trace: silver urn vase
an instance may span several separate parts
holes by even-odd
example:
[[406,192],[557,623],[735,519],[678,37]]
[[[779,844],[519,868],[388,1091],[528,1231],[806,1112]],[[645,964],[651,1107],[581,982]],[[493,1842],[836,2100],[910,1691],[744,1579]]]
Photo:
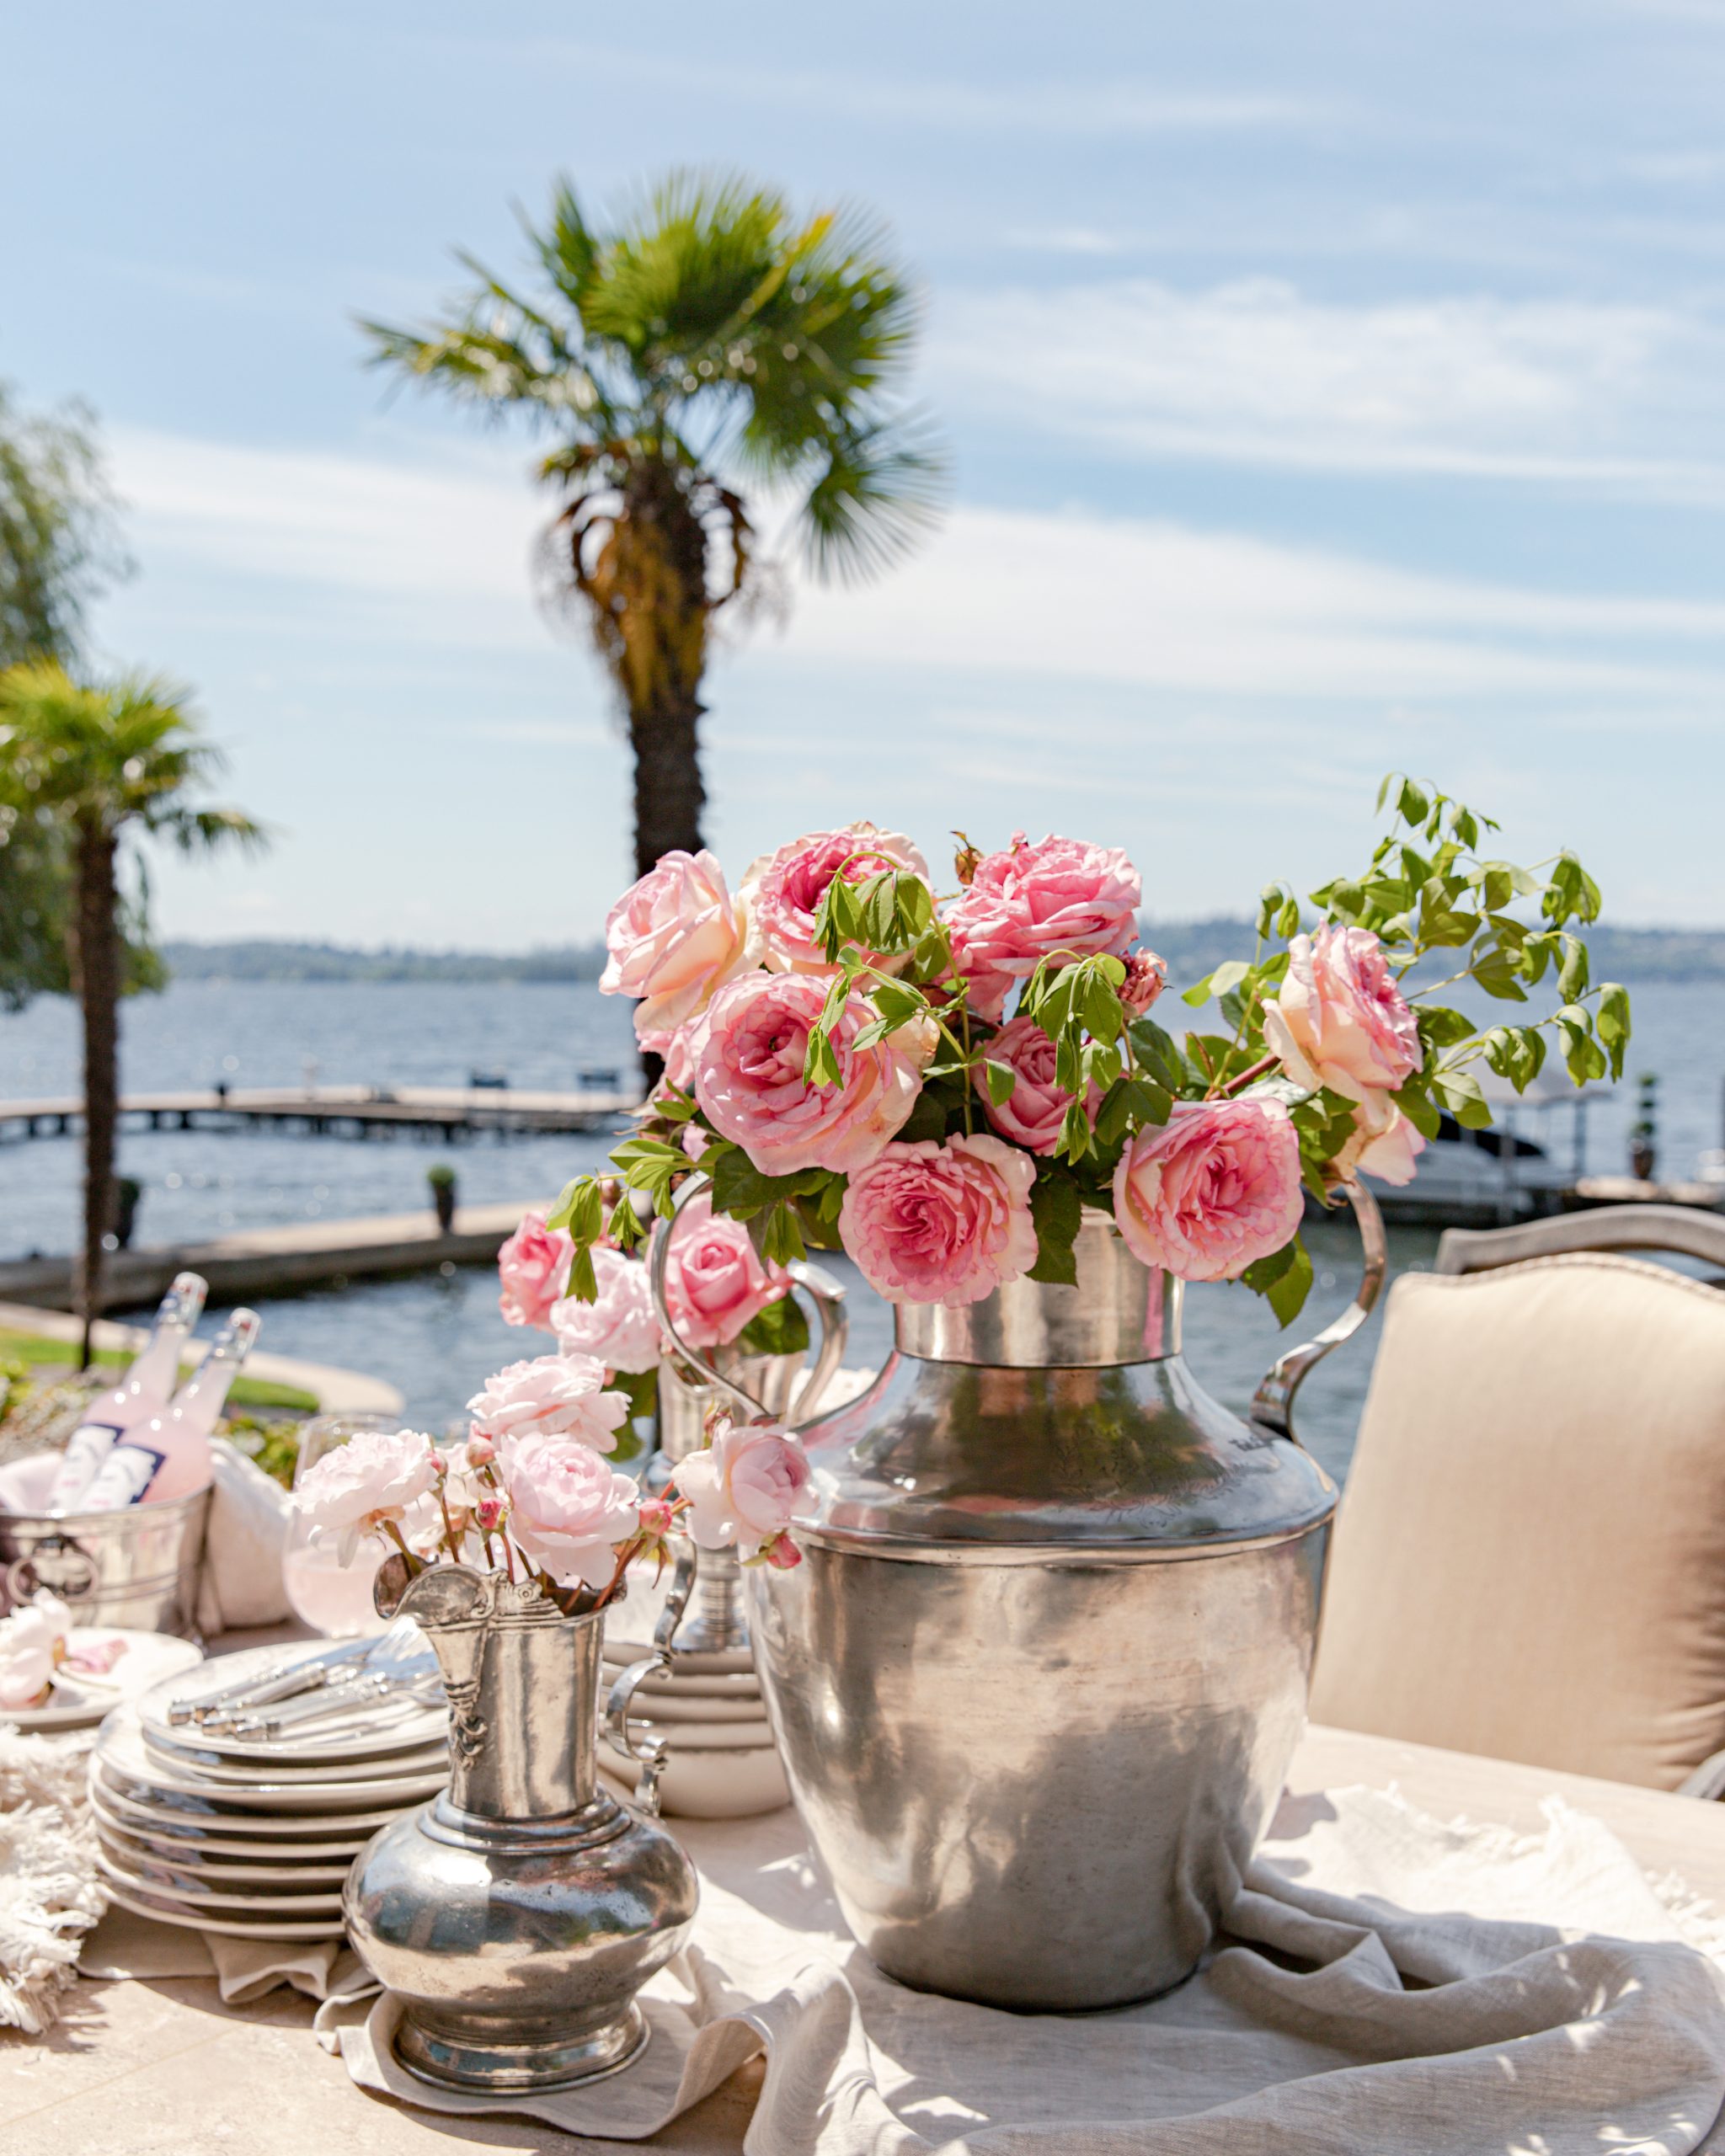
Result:
[[1197,1386],[1180,1358],[1180,1287],[1135,1260],[1105,1215],[1087,1217],[1076,1243],[1076,1287],[1018,1281],[969,1306],[900,1306],[895,1352],[872,1390],[804,1432],[813,1472],[794,1571],[750,1568],[745,1580],[755,1659],[796,1803],[853,1934],[879,1967],[911,1985],[1012,2009],[1107,2008],[1167,1990],[1196,1967],[1279,1790],[1302,1724],[1335,1486],[1291,1436],[1287,1409],[1303,1372],[1364,1319],[1383,1275],[1382,1227],[1369,1194],[1349,1189],[1367,1242],[1366,1276],[1355,1305],[1316,1341],[1281,1358],[1242,1422]]
[[697,1876],[680,1846],[649,1815],[622,1806],[597,1785],[594,1759],[604,1611],[570,1615],[535,1584],[445,1564],[409,1576],[399,1556],[380,1569],[377,1597],[383,1615],[411,1614],[423,1628],[440,1661],[451,1710],[451,1779],[444,1792],[377,1834],[355,1860],[343,1896],[349,1937],[374,1977],[403,2003],[396,2048],[408,2070],[438,2085],[499,2093],[560,2088],[620,2070],[641,2052],[649,2032],[635,1994],[681,1946],[697,1911]]

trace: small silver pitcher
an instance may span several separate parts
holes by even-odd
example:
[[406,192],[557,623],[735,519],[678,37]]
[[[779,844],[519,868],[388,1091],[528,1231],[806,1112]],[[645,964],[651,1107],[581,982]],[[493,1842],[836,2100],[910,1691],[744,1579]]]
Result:
[[[349,1937],[373,1975],[404,2004],[396,2049],[408,2070],[440,2086],[500,2093],[563,2088],[622,2070],[640,2053],[650,2033],[635,1994],[682,1946],[697,1911],[697,1875],[681,1847],[656,1822],[656,1769],[644,1780],[644,1808],[627,1808],[597,1785],[595,1753],[604,1611],[569,1615],[536,1584],[460,1566],[437,1565],[409,1577],[399,1556],[380,1568],[375,1597],[382,1615],[413,1615],[437,1654],[451,1709],[451,1777],[447,1790],[377,1834],[355,1860],[343,1893]],[[675,1590],[660,1630],[668,1638],[681,1608],[686,1578]],[[664,1661],[656,1654],[627,1673],[635,1684]]]
[[[793,1283],[814,1306],[820,1325],[820,1340],[813,1364],[803,1377],[804,1355],[753,1353],[732,1343],[702,1352],[681,1338],[667,1306],[664,1289],[670,1235],[662,1228],[655,1233],[649,1275],[659,1322],[679,1352],[661,1358],[658,1376],[658,1450],[646,1473],[649,1488],[661,1492],[671,1479],[676,1465],[702,1445],[707,1417],[715,1406],[738,1406],[750,1415],[764,1413],[789,1428],[817,1407],[844,1355],[848,1331],[842,1283],[815,1265],[798,1261],[788,1268]],[[689,1610],[676,1631],[676,1647],[681,1652],[731,1653],[748,1647],[749,1639],[740,1566],[734,1550],[700,1551]]]

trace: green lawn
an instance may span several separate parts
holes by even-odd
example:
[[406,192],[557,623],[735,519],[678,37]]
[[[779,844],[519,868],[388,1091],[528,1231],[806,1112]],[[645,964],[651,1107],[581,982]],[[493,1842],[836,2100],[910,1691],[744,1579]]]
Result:
[[[298,1388],[242,1374],[232,1386],[228,1399],[236,1406],[279,1408],[307,1414],[316,1413],[319,1404],[315,1396]],[[0,1358],[21,1361],[29,1365],[65,1365],[76,1358],[70,1343],[51,1337],[0,1328]],[[100,1366],[122,1366],[132,1358],[124,1350],[98,1350],[95,1359]],[[190,1366],[182,1366],[182,1376]]]

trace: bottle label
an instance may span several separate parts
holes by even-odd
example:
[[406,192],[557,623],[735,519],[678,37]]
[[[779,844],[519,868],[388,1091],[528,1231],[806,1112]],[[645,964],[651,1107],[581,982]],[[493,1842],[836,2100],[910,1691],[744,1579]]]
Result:
[[119,1427],[96,1422],[81,1424],[69,1438],[61,1462],[50,1486],[45,1503],[49,1511],[72,1510],[87,1492],[100,1467],[120,1433]]
[[115,1511],[141,1502],[167,1455],[163,1452],[133,1441],[116,1443],[104,1459],[83,1502],[91,1511]]

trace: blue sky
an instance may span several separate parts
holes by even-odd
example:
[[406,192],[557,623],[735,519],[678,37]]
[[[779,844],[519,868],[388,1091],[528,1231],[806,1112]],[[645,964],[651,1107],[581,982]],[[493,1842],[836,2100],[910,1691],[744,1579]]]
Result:
[[11,19],[0,374],[35,404],[82,392],[102,414],[142,574],[99,611],[104,649],[191,680],[233,760],[231,792],[282,831],[262,867],[159,873],[159,915],[169,932],[509,946],[588,937],[628,871],[627,766],[596,666],[535,610],[527,566],[540,521],[525,437],[483,431],[365,372],[352,313],[414,318],[458,285],[451,246],[517,269],[512,200],[537,209],[561,169],[598,205],[672,163],[740,165],[813,205],[858,199],[884,213],[928,294],[918,393],[947,429],[957,489],[943,533],[911,564],[862,594],[795,588],[786,623],[760,622],[710,679],[711,841],[732,866],[800,830],[865,814],[922,839],[1056,828],[1130,847],[1155,914],[1242,910],[1270,875],[1316,881],[1364,855],[1379,773],[1412,767],[1499,815],[1511,852],[1582,850],[1621,920],[1725,922],[1716,832],[1725,766],[1725,142],[1717,126],[1725,0],[1140,5],[663,6],[635,14],[520,2],[504,16],[426,1],[263,9],[101,3]]

